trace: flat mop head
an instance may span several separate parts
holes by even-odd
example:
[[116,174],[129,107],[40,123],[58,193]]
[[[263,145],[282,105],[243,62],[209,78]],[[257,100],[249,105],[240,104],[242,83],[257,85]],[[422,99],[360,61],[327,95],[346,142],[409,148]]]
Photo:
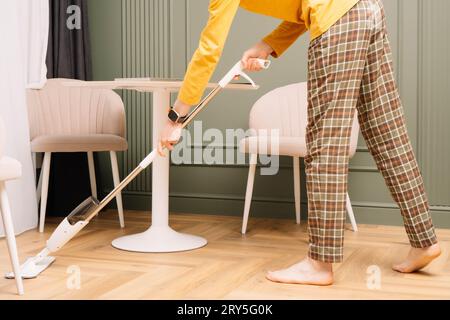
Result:
[[[49,256],[46,248],[37,255],[26,260],[25,263],[20,266],[20,273],[23,279],[31,279],[35,278],[45,270],[55,261],[55,257]],[[4,274],[6,279],[14,279],[16,275],[12,272]]]
[[[56,252],[59,250],[79,232],[82,228],[88,224],[90,219],[101,209],[98,200],[90,197],[81,204],[66,218],[60,223],[48,240],[46,248],[35,256],[27,259],[20,267],[20,273],[23,279],[31,279],[35,278],[50,266],[56,259],[48,254]],[[16,275],[12,272],[5,274],[5,278],[9,279],[13,279]]]

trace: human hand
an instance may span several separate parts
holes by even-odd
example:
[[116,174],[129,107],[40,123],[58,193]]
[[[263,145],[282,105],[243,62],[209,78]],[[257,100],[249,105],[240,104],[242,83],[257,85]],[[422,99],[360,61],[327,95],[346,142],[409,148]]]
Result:
[[[173,122],[168,118],[166,123],[160,134],[160,140],[158,144],[158,152],[161,156],[165,156],[164,149],[165,147],[171,151],[173,150],[173,146],[178,143],[181,136],[182,128],[182,124]],[[187,115],[191,107],[179,100],[177,100],[172,108],[180,115]]]
[[173,150],[175,144],[179,142],[181,136],[182,128],[182,124],[173,122],[168,118],[166,123],[160,134],[160,140],[158,144],[158,151],[159,155],[165,157],[164,148],[166,148],[171,151]]
[[266,60],[269,56],[274,50],[266,43],[264,41],[260,41],[251,48],[244,52],[241,62],[244,69],[251,71],[260,71],[263,69],[257,59],[261,59]]

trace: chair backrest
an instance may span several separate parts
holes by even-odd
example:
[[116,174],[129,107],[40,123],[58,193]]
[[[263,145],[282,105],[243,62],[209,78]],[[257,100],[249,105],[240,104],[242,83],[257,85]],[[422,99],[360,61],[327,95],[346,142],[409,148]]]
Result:
[[68,87],[63,85],[63,82],[72,81],[79,81],[70,79],[49,79],[44,87],[39,90],[29,89],[27,92],[27,99],[30,130],[30,136],[31,140],[37,137],[45,135],[78,135],[101,134],[110,134],[125,137],[125,112],[123,103],[119,95],[112,90],[83,87]]
[[[308,100],[307,91],[307,82],[302,82],[278,88],[268,93],[259,99],[254,105],[250,113],[250,118],[249,125],[250,129],[258,130],[263,129],[269,130],[274,129],[278,129],[281,136],[288,137],[305,137],[308,119],[307,114]],[[359,130],[360,128],[356,112],[352,129],[350,147],[350,156],[354,155],[356,151],[358,140]]]

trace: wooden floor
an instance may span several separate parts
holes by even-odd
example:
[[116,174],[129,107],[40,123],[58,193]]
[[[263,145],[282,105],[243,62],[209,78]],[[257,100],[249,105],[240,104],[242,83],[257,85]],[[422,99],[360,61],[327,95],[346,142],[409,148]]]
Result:
[[[335,266],[335,285],[328,287],[318,287],[275,284],[264,279],[265,270],[285,267],[295,262],[305,255],[307,248],[306,223],[299,227],[289,220],[250,219],[248,236],[240,235],[241,218],[184,214],[172,214],[171,225],[177,230],[206,237],[210,241],[207,246],[196,251],[167,254],[144,254],[119,251],[111,247],[111,241],[121,235],[143,231],[150,222],[149,212],[126,212],[126,230],[120,230],[115,212],[111,211],[94,220],[82,233],[57,254],[57,261],[36,279],[25,281],[25,297],[18,298],[13,280],[0,279],[0,299],[408,299],[450,299],[450,230],[437,230],[445,253],[422,273],[403,275],[392,271],[389,266],[407,253],[408,243],[403,229],[398,227],[368,226],[360,225],[360,233],[346,232],[345,262]],[[43,247],[50,231],[54,229],[58,220],[48,219],[44,236],[32,230],[17,238],[21,260],[36,253]],[[0,269],[2,273],[10,269],[5,241],[0,239]],[[367,272],[370,265],[380,269],[381,286],[379,290],[369,289],[371,280],[378,278]],[[80,289],[73,289],[73,271],[79,269],[81,273]]]

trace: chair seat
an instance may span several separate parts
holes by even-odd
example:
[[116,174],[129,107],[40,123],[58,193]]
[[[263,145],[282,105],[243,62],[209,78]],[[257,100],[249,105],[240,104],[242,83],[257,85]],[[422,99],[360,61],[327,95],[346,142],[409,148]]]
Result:
[[3,156],[5,157],[0,158],[0,181],[4,181],[16,179],[21,177],[22,175],[22,167],[21,163],[14,159],[9,157]]
[[[305,137],[279,137],[279,150],[271,150],[271,147],[276,147],[271,145],[270,137],[264,136],[253,136],[245,138],[240,141],[240,151],[244,153],[273,155],[286,156],[298,157],[303,158],[307,155],[307,150]],[[357,146],[356,144],[351,144],[350,146],[349,155],[351,159],[356,154]]]
[[94,134],[90,135],[53,135],[39,136],[32,140],[31,145],[32,152],[92,152],[115,151],[122,151],[127,150],[128,146],[126,139],[119,136],[106,134]]
[[[307,153],[306,142],[304,137],[279,137],[278,149],[276,145],[272,146],[271,141],[270,137],[264,136],[253,136],[242,139],[240,142],[240,151],[244,153],[257,154],[275,155],[286,156],[301,157],[305,157]],[[272,150],[272,147],[276,148],[277,150]]]

